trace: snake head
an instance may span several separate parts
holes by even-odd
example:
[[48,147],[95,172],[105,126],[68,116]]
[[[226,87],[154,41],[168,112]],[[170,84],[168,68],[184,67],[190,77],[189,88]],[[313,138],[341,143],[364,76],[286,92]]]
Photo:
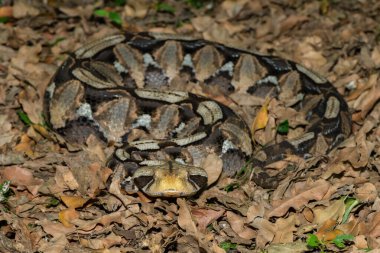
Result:
[[132,178],[135,185],[144,193],[152,197],[184,197],[191,196],[195,194],[206,187],[208,178],[206,171],[203,169],[198,167],[180,164],[172,161],[168,161],[161,165],[139,167],[134,173]]

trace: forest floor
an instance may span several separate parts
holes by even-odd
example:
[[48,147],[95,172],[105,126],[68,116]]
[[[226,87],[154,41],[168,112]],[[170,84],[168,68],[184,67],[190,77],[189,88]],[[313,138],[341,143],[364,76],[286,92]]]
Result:
[[[336,252],[340,251],[359,252],[380,249],[380,115],[380,1],[332,0],[309,1],[293,0],[228,0],[224,1],[180,0],[152,1],[147,0],[81,1],[80,7],[75,0],[54,1],[0,0],[0,252],[280,252]],[[100,163],[86,163],[85,153],[104,156],[98,145],[90,145],[81,152],[73,152],[51,140],[41,120],[44,91],[54,73],[69,53],[87,41],[115,33],[121,30],[175,33],[218,42],[241,48],[290,59],[314,70],[331,81],[348,103],[353,120],[352,135],[303,176],[300,180],[288,181],[275,190],[265,190],[249,182],[229,192],[219,184],[208,189],[196,199],[152,200],[140,195],[117,197],[106,192],[104,179],[109,171]]]

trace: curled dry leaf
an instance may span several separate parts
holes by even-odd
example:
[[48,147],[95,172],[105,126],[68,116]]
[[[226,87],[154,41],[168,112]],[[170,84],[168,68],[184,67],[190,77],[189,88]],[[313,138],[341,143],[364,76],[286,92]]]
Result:
[[75,231],[75,228],[71,226],[70,227],[66,227],[62,224],[60,223],[54,222],[47,220],[44,220],[40,221],[36,221],[37,226],[38,225],[41,225],[44,231],[48,234],[54,237],[54,238],[58,238],[66,235]]
[[267,243],[272,241],[273,240],[276,233],[276,225],[267,220],[263,218],[257,218],[252,222],[251,221],[250,225],[258,230],[257,234],[256,241],[258,247],[263,248]]
[[124,14],[129,17],[144,18],[147,14],[150,6],[150,2],[146,0],[142,0],[144,1],[130,1],[124,8]]
[[[100,190],[105,188],[105,183],[110,174],[112,174],[112,170],[108,168],[101,166],[100,162],[96,162],[90,163],[92,161],[86,160],[82,161],[78,160],[78,163],[73,163],[69,165],[76,166],[71,168],[74,176],[79,185],[78,189],[81,194],[90,196],[91,197],[95,197],[100,191]],[[84,157],[85,160],[88,157]]]
[[257,234],[257,232],[246,225],[246,218],[240,216],[230,211],[227,211],[227,220],[229,223],[233,231],[241,237],[248,240],[253,239]]
[[124,220],[131,216],[132,214],[133,213],[128,210],[121,210],[123,211],[119,211],[104,215],[103,215],[98,218],[90,220],[85,220],[81,219],[71,220],[71,221],[77,228],[77,232],[85,234],[92,233],[91,231],[97,227],[98,225],[107,226],[108,226],[113,223],[118,223],[122,224]]
[[364,183],[363,185],[356,189],[356,194],[355,196],[362,202],[371,202],[375,201],[376,197],[378,196],[378,192],[375,185],[371,183]]
[[177,201],[178,206],[179,204],[178,219],[178,225],[188,233],[196,237],[198,237],[198,231],[195,223],[192,218],[191,213],[187,204],[185,200],[181,198],[178,198]]
[[356,236],[362,234],[366,234],[367,230],[367,227],[365,223],[360,219],[359,219],[356,217],[351,216],[349,220],[351,220],[349,222],[341,224],[340,224],[335,228],[344,232],[344,234],[350,234]]
[[366,239],[364,235],[359,235],[357,236],[356,236],[354,241],[355,245],[358,249],[363,249],[363,250],[368,248],[368,244]]
[[206,158],[202,161],[202,165],[200,167],[204,169],[206,172],[208,176],[208,180],[207,185],[210,185],[217,181],[221,174],[222,173],[223,163],[222,159],[217,155],[214,153],[209,153]]
[[64,189],[75,190],[79,188],[79,185],[72,172],[68,167],[61,166],[57,166],[56,169],[55,180],[54,185],[55,183],[55,187],[53,186],[50,188],[61,189],[62,192]]
[[286,218],[280,218],[276,221],[275,226],[276,224],[276,232],[273,241],[273,243],[289,243],[293,242],[293,232],[297,230],[296,225],[300,224],[299,223],[297,219],[296,215],[293,214]]
[[[42,240],[40,241],[38,250],[39,252],[50,253],[62,252],[66,248],[69,243],[68,239],[64,236],[61,236],[57,238],[52,238],[51,240],[47,241]],[[64,225],[60,224],[61,225],[63,226]]]
[[8,116],[9,115],[3,114],[1,115],[0,116],[0,129],[2,129],[2,131],[0,133],[0,147],[15,140],[15,137],[19,135],[19,133],[16,129],[12,129],[12,124],[9,122],[10,120]]
[[14,5],[13,6],[13,16],[16,18],[20,18],[28,16],[37,16],[40,12],[38,8],[31,5],[31,2],[25,1],[15,1]]
[[207,16],[203,16],[201,17],[197,17],[192,19],[191,22],[195,29],[199,32],[203,32],[209,29],[210,25],[213,21],[211,17]]
[[368,220],[368,235],[373,238],[376,238],[380,236],[380,212],[375,212]]
[[36,124],[44,122],[41,116],[42,114],[42,98],[39,97],[36,92],[33,88],[27,87],[25,91],[21,91],[19,94],[18,98],[21,105],[22,105],[23,111],[25,111],[31,121],[32,122]]
[[206,209],[198,208],[200,209],[195,209],[191,211],[191,214],[198,226],[199,231],[203,233],[206,231],[207,226],[218,219],[224,214],[224,210],[218,210]]
[[234,1],[228,0],[223,2],[221,6],[221,7],[226,13],[229,18],[233,18],[237,16],[243,9],[245,7],[246,7],[247,2],[250,2],[247,0],[242,0]]
[[266,215],[269,217],[282,217],[292,206],[296,210],[300,209],[307,204],[310,200],[320,200],[324,197],[328,190],[332,186],[327,181],[323,180],[319,180],[312,182],[313,181],[301,182],[296,184],[304,186],[297,189],[301,189],[300,192],[291,192],[293,196],[278,201],[273,205],[273,209]]
[[380,99],[380,84],[379,79],[377,74],[376,86],[375,84],[370,90],[363,92],[360,97],[356,100],[354,104],[354,108],[359,112],[353,115],[353,120],[355,121],[359,121],[365,118],[366,115],[372,110],[374,106]]
[[125,171],[124,169],[119,167],[113,173],[113,175],[111,183],[108,188],[110,193],[114,195],[119,199],[120,199],[125,206],[127,206],[131,204],[132,203],[132,199],[128,196],[122,193],[120,188],[120,184],[125,177]]
[[94,239],[89,239],[81,238],[80,240],[80,244],[85,247],[88,248],[96,250],[104,249],[108,249],[112,247],[113,246],[120,244],[122,241],[122,237],[111,233],[104,238]]
[[291,16],[290,16],[281,22],[281,26],[280,31],[282,32],[287,31],[291,29],[297,25],[304,22],[308,20],[308,17],[303,15],[293,15]]
[[301,253],[306,252],[310,250],[310,248],[308,248],[306,243],[300,240],[298,241],[297,241],[290,243],[273,244],[269,245],[266,249],[268,253]]

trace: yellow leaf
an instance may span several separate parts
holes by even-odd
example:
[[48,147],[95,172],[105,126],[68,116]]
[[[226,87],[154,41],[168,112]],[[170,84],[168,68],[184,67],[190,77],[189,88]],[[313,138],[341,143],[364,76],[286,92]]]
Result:
[[26,155],[31,156],[33,155],[32,144],[33,146],[34,142],[27,134],[23,134],[21,137],[20,141],[15,147],[15,151],[22,152],[24,152]]
[[335,229],[337,222],[333,219],[327,219],[315,235],[317,236],[320,241],[331,241],[335,239],[338,235],[344,234],[343,230]]
[[83,206],[88,200],[88,198],[84,198],[79,196],[61,196],[61,198],[65,205],[70,208],[78,208]]
[[256,132],[255,131],[260,129],[265,128],[268,122],[268,107],[270,100],[271,99],[267,98],[257,114],[253,122],[251,127],[252,135]]
[[39,133],[44,137],[50,140],[52,140],[51,134],[48,131],[44,126],[37,124],[32,124],[32,127]]
[[73,208],[70,208],[63,210],[59,212],[58,217],[59,221],[66,227],[72,227],[73,225],[71,221],[79,218],[79,213]]

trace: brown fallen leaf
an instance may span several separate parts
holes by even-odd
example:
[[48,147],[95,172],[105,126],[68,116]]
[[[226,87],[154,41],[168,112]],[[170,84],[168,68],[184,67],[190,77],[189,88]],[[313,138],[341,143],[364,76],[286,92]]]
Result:
[[281,218],[277,219],[275,224],[276,226],[276,232],[273,241],[273,243],[289,243],[293,242],[293,232],[297,231],[296,225],[300,224],[297,218],[294,214],[286,218]]
[[253,227],[256,228],[258,232],[257,233],[256,242],[258,247],[263,248],[264,248],[267,243],[272,242],[276,233],[276,225],[267,220],[261,217],[257,218],[252,222],[249,224]]
[[281,26],[280,31],[283,32],[287,31],[291,29],[297,25],[306,21],[309,19],[307,16],[303,15],[291,15],[281,22]]
[[332,220],[336,221],[339,223],[342,219],[345,212],[346,207],[343,199],[340,199],[335,201],[326,208],[322,209],[315,209],[313,210],[314,214],[314,218],[313,223],[318,224],[316,225],[321,226],[327,222],[325,221]]
[[32,123],[37,124],[41,123],[43,122],[42,113],[43,109],[42,108],[42,98],[38,95],[36,90],[31,87],[26,87],[24,91],[23,89],[19,94],[18,99],[20,103],[22,106],[23,110],[28,116]]
[[265,211],[265,207],[261,204],[257,203],[253,203],[248,209],[247,214],[247,222],[251,222],[255,219],[259,217],[263,218]]
[[87,234],[92,232],[98,225],[101,225],[105,227],[110,225],[112,223],[119,223],[121,224],[125,222],[127,223],[129,221],[125,220],[132,215],[134,214],[128,210],[121,210],[123,211],[111,212],[113,213],[103,215],[98,218],[89,220],[79,219],[73,219],[72,218],[71,223],[75,225],[77,229],[76,231],[79,233]]
[[149,1],[143,0],[145,1],[130,1],[124,8],[124,14],[129,17],[143,18],[147,15],[150,5],[151,5]]
[[328,182],[324,180],[320,180],[314,181],[314,182],[310,180],[306,182],[300,182],[294,185],[297,186],[298,184],[298,191],[291,192],[292,196],[284,199],[283,200],[279,200],[274,203],[273,208],[270,212],[266,214],[268,218],[269,217],[275,217],[273,216],[279,217],[283,216],[288,211],[291,206],[296,210],[300,209],[307,204],[310,200],[321,200],[327,192],[331,186]]
[[[66,190],[64,189],[76,190],[79,188],[79,184],[75,178],[70,168],[63,166],[56,166],[56,173],[54,178],[55,180],[54,184],[59,189]],[[54,187],[54,185],[50,186],[53,187]]]
[[321,242],[322,241],[330,241],[334,240],[337,236],[344,234],[343,230],[335,229],[335,227],[337,224],[337,222],[333,219],[329,219],[324,222],[320,228],[315,234]]
[[202,162],[201,166],[200,167],[204,169],[206,172],[208,176],[208,180],[207,185],[211,185],[212,184],[218,180],[222,172],[223,165],[223,161],[222,160],[219,156],[214,153],[211,153],[207,155],[207,156]]
[[364,183],[364,184],[355,190],[356,194],[355,196],[362,202],[366,202],[364,203],[376,201],[375,200],[378,195],[378,192],[376,187],[374,184],[370,183]]
[[66,235],[71,233],[75,231],[75,228],[73,227],[67,227],[60,223],[55,222],[46,219],[44,220],[40,220],[36,221],[36,224],[42,226],[43,230],[54,238],[58,238],[62,236],[65,237]]
[[356,235],[354,242],[356,247],[360,249],[364,249],[363,250],[368,248],[368,244],[366,239],[364,235],[358,235],[357,237]]
[[227,211],[227,216],[226,214],[227,219],[233,231],[241,237],[248,240],[252,239],[256,237],[257,233],[256,231],[250,228],[246,225],[246,218],[243,217],[238,215],[233,212],[229,211]]
[[352,116],[354,121],[360,121],[364,119],[368,113],[372,110],[374,106],[380,99],[380,85],[379,78],[377,78],[376,83],[371,89],[367,91],[362,93],[359,98],[355,101],[354,106],[354,107],[358,112],[356,113]]
[[380,235],[380,212],[377,212],[375,213],[369,217],[368,222],[368,232],[367,232],[370,237],[375,238],[379,237]]
[[22,18],[28,16],[37,16],[40,12],[38,8],[33,6],[31,2],[25,1],[27,2],[21,1],[16,1],[13,6],[13,16],[16,18]]
[[122,241],[122,237],[111,233],[112,234],[110,234],[103,238],[95,239],[91,239],[81,238],[80,240],[80,244],[85,247],[88,248],[96,250],[107,249],[111,248],[112,246],[119,245]]
[[349,222],[344,223],[337,226],[336,225],[336,229],[342,230],[344,233],[345,234],[350,234],[356,236],[362,234],[366,234],[367,230],[367,227],[365,223],[362,219],[355,217],[352,216],[349,218]]
[[185,200],[181,198],[178,198],[177,201],[178,206],[179,204],[178,219],[178,225],[188,233],[198,238],[198,230],[195,223],[192,218],[191,213],[187,204]]
[[0,169],[0,174],[3,180],[10,180],[12,185],[19,187],[24,187],[29,190],[28,191],[34,195],[37,195],[38,190],[41,185],[43,184],[43,180],[34,177],[32,171],[28,169],[17,166],[9,166],[11,167],[6,167],[1,170]]
[[39,252],[50,253],[62,252],[66,248],[69,243],[69,240],[65,237],[67,236],[62,235],[62,236],[54,238],[48,241],[46,240],[42,240],[39,242],[38,249]]
[[269,245],[266,249],[268,253],[301,253],[306,252],[310,250],[310,248],[308,248],[306,243],[300,240],[298,241],[297,241],[289,243],[273,244]]

